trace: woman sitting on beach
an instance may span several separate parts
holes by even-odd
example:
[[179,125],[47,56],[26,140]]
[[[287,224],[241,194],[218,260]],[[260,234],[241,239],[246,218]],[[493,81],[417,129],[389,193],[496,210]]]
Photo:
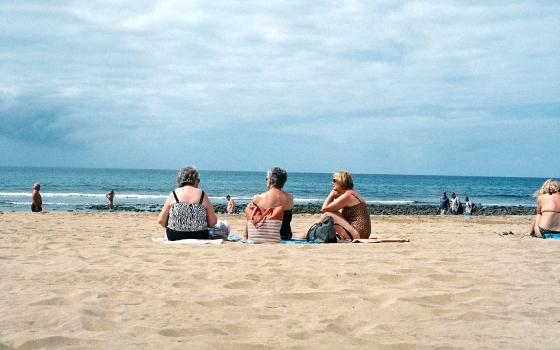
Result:
[[254,196],[253,203],[260,208],[264,209],[278,207],[282,207],[284,211],[282,223],[280,230],[280,236],[282,240],[288,240],[292,239],[291,221],[292,219],[292,210],[294,206],[294,202],[293,197],[290,193],[286,192],[282,189],[286,182],[288,176],[286,170],[277,167],[273,167],[267,172],[266,179],[266,184],[268,191]]
[[171,241],[185,239],[210,239],[208,227],[216,225],[217,219],[214,209],[208,197],[203,191],[198,188],[200,182],[198,170],[195,167],[189,166],[180,170],[177,177],[178,188],[170,193],[163,207],[158,219],[158,223],[162,226],[166,228],[167,239]]
[[551,238],[560,239],[560,186],[557,180],[553,179],[547,179],[540,189],[534,193],[537,202],[536,215],[531,228],[531,235],[541,238]]
[[371,224],[369,210],[364,200],[353,188],[354,186],[351,173],[344,171],[333,172],[332,185],[332,189],[323,204],[321,209],[324,214],[321,216],[320,221],[324,221],[327,216],[331,216],[336,224],[340,225],[343,229],[337,228],[337,233],[343,238],[348,240],[362,238],[369,238],[371,231]]

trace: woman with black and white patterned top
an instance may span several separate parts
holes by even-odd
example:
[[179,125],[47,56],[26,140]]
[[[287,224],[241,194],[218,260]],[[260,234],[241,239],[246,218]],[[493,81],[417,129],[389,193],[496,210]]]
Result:
[[208,228],[216,225],[217,219],[214,209],[207,195],[198,186],[200,182],[198,170],[191,165],[180,170],[177,177],[178,188],[170,193],[163,207],[158,219],[158,223],[162,226],[166,228],[167,239],[171,241],[185,239],[210,239]]

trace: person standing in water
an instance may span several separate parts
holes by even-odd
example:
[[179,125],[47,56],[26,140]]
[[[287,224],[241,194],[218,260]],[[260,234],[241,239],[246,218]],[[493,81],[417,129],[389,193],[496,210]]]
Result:
[[105,195],[108,200],[108,205],[110,212],[113,208],[113,203],[114,197],[115,195],[114,190],[110,190],[112,191]]
[[236,210],[235,207],[235,203],[233,199],[228,193],[225,198],[226,198],[227,202],[227,213],[230,214],[234,214]]
[[40,184],[35,182],[34,187],[32,194],[32,198],[31,211],[34,212],[42,212],[42,198],[40,192]]

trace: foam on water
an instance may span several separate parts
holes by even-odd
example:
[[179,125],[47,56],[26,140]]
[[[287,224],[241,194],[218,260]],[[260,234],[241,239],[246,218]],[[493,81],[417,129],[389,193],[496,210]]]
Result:
[[[45,210],[72,210],[78,208],[103,208],[107,203],[105,196],[111,189],[115,190],[115,204],[133,208],[160,208],[169,194],[176,187],[176,170],[103,169],[47,168],[0,167],[0,210],[29,210],[32,187],[35,182],[41,182]],[[456,192],[462,201],[467,194],[473,202],[489,206],[493,205],[514,206],[534,206],[534,199],[531,194],[542,185],[544,179],[533,178],[471,177],[353,174],[355,188],[370,205],[437,205],[441,191]],[[265,170],[261,172],[211,171],[200,171],[202,181],[201,186],[214,204],[225,204],[225,194],[230,194],[238,204],[249,203],[255,194],[266,191]],[[331,190],[331,173],[290,173],[284,189],[293,194],[297,205],[320,205]]]

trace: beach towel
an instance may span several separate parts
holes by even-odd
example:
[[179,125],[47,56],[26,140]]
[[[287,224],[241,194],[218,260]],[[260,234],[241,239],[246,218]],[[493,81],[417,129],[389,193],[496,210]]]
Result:
[[164,237],[152,237],[152,241],[157,243],[172,244],[221,244],[223,243],[223,239],[211,239],[207,240],[201,239],[187,239],[171,241],[166,240]]
[[357,240],[353,240],[352,243],[403,243],[410,242],[410,240],[406,239],[355,239]]
[[305,239],[295,239],[293,238],[289,240],[282,240],[281,243],[284,244],[319,244],[319,242],[309,241],[308,241]]
[[283,207],[265,208],[261,208],[253,203],[249,203],[246,208],[246,216],[248,232],[248,242],[257,244],[264,243],[280,243],[281,238],[280,233],[284,212]]

